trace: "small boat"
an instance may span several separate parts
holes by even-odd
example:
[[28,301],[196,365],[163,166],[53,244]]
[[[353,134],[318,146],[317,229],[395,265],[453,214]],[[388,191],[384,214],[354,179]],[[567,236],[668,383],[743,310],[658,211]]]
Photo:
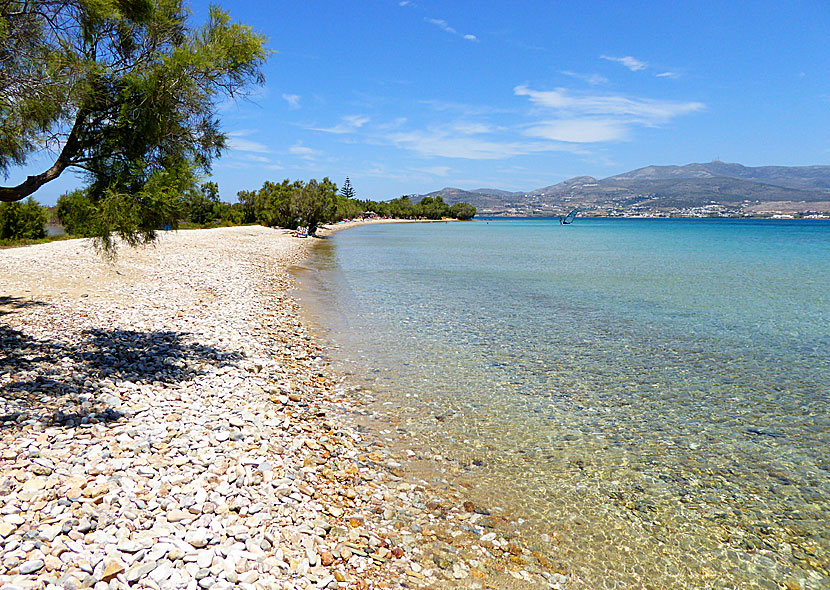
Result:
[[565,217],[560,216],[559,221],[560,219],[560,224],[564,225],[573,223],[574,220],[578,212],[578,209],[574,209],[568,213]]

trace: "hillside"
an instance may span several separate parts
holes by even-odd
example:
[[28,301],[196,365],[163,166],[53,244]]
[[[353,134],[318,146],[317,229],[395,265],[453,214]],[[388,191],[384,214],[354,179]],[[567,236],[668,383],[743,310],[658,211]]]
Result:
[[604,215],[744,215],[748,214],[830,212],[830,166],[785,167],[781,166],[748,167],[738,164],[716,161],[682,166],[649,166],[600,180],[589,176],[578,176],[553,185],[524,192],[513,192],[494,189],[478,189],[470,191],[456,188],[445,188],[427,196],[440,196],[450,203],[465,201],[476,206],[480,214],[511,215],[557,215],[577,206],[587,214]]

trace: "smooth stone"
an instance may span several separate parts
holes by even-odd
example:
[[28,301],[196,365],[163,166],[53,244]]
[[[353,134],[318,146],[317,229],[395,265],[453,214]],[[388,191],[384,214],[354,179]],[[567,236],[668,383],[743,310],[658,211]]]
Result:
[[105,564],[103,572],[101,575],[101,580],[108,581],[112,579],[125,570],[124,564],[119,561],[113,560],[108,560]]
[[144,578],[150,574],[157,566],[157,562],[153,561],[141,563],[134,566],[127,572],[126,577],[128,582],[132,583]]
[[197,529],[188,532],[185,537],[185,541],[197,549],[202,548],[206,546],[208,542],[208,536],[209,532],[205,529]]
[[44,560],[39,559],[23,562],[19,567],[20,574],[24,575],[28,575],[36,572],[43,568],[45,564]]
[[199,552],[198,551],[198,556],[196,561],[200,568],[209,568],[212,564],[214,555],[213,551],[209,550],[204,550]]
[[3,519],[0,523],[0,537],[6,538],[12,534],[17,528],[16,526],[10,523]]
[[178,509],[174,509],[167,512],[166,516],[168,522],[173,523],[179,522],[185,520],[191,519],[195,516],[188,512]]
[[159,584],[167,580],[173,574],[173,568],[171,562],[167,560],[161,560],[149,575],[150,578]]

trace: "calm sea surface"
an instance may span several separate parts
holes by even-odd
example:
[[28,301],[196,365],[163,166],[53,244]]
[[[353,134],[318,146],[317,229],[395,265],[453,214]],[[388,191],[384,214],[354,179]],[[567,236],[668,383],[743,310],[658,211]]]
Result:
[[545,218],[440,224],[374,225],[339,232],[316,251],[306,289],[313,294],[311,308],[337,367],[374,392],[376,411],[386,414],[411,447],[446,457],[447,475],[468,482],[484,500],[525,519],[524,535],[550,535],[556,554],[588,588],[830,588],[830,223],[819,221],[747,220],[579,220],[567,227]]

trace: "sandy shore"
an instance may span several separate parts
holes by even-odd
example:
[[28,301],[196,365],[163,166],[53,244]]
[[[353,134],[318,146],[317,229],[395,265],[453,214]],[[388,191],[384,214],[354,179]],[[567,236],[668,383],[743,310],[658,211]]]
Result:
[[154,247],[121,250],[115,263],[100,258],[83,239],[0,251],[4,277],[0,283],[0,532],[0,588],[340,588],[564,586],[566,579],[539,566],[530,553],[496,530],[483,511],[449,493],[440,497],[406,474],[405,461],[355,425],[360,412],[331,373],[302,323],[287,269],[303,260],[314,241],[291,238],[289,232],[256,226],[163,233]]

